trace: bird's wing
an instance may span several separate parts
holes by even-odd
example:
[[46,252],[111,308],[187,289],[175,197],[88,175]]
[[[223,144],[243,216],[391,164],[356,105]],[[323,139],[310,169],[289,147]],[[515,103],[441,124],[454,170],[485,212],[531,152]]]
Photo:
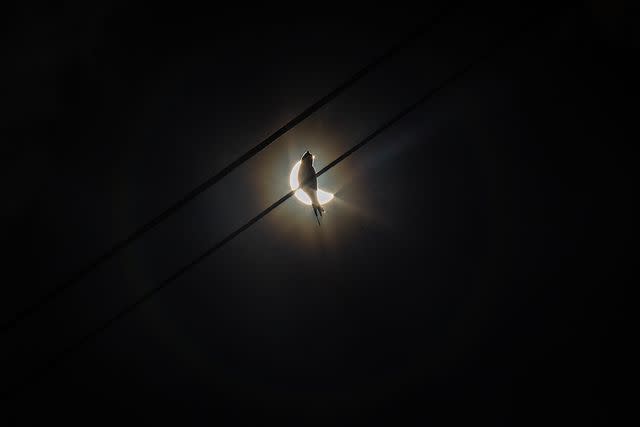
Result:
[[300,183],[303,187],[312,188],[313,190],[317,190],[317,179],[315,175],[315,171],[313,167],[308,167],[302,166],[299,171],[298,179]]
[[308,185],[315,190],[317,190],[317,178],[315,175],[315,170],[312,169],[312,177],[310,180]]

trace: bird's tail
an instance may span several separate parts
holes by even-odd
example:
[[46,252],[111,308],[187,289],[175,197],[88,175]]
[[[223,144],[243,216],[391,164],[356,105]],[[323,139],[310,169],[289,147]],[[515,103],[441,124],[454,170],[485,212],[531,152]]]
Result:
[[317,197],[317,193],[313,192],[311,195],[312,205],[313,210],[319,225],[320,225],[320,222],[319,217],[323,216],[324,209],[319,202]]
[[315,212],[317,216],[319,212],[320,217],[324,211],[324,209],[321,205],[317,197],[317,193],[313,192],[311,195],[312,206],[314,210],[314,214]]
[[324,208],[319,204],[317,204],[313,203],[312,206],[314,214],[317,220],[319,225],[320,225],[320,220],[319,218],[323,216]]
[[[321,225],[320,220],[318,215],[319,211],[317,207],[314,204],[313,207],[313,211],[319,226]],[[320,212],[320,216],[322,216],[321,210]]]

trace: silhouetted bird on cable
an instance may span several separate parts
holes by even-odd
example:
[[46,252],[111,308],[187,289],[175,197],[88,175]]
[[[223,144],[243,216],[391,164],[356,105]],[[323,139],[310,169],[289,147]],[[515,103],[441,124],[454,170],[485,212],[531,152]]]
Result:
[[301,189],[308,195],[311,200],[313,210],[319,225],[320,223],[318,215],[322,216],[324,209],[318,200],[317,193],[317,183],[316,172],[313,166],[313,155],[307,150],[301,158],[301,165],[298,172],[298,180],[301,186]]

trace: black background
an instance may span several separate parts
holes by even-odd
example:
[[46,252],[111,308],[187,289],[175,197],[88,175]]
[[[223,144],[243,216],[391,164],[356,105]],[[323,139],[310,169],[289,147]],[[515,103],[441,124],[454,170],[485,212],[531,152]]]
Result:
[[[562,7],[536,3],[515,6],[465,4],[454,10],[412,47],[407,48],[68,292],[2,336],[2,383],[8,418],[27,425],[37,418],[85,423],[128,422],[200,424],[289,421],[297,425],[367,424],[410,425],[488,422],[493,425],[613,425],[630,400],[625,396],[627,349],[623,304],[630,257],[632,206],[629,78],[637,46],[631,42],[631,23],[623,3],[593,1]],[[180,4],[142,7],[106,3],[58,9],[26,4],[3,16],[2,125],[3,244],[2,321],[7,319],[271,133],[417,26],[438,16],[446,3],[346,9],[325,4],[197,9]],[[501,47],[432,99],[319,179],[320,187],[336,193],[319,228],[308,207],[292,199],[163,291],[34,381],[24,382],[53,356],[288,191],[288,171],[307,148],[316,155],[315,168],[320,169],[397,112],[482,53],[490,51],[502,39]]]

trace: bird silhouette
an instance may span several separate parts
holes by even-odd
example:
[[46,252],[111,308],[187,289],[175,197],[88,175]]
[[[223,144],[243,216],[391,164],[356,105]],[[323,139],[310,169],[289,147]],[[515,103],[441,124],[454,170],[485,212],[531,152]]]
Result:
[[317,183],[316,172],[313,166],[313,155],[308,151],[306,151],[301,158],[301,165],[298,172],[298,180],[301,186],[301,188],[309,197],[311,199],[313,211],[320,226],[319,216],[321,217],[324,211],[324,209],[318,200],[317,193]]

